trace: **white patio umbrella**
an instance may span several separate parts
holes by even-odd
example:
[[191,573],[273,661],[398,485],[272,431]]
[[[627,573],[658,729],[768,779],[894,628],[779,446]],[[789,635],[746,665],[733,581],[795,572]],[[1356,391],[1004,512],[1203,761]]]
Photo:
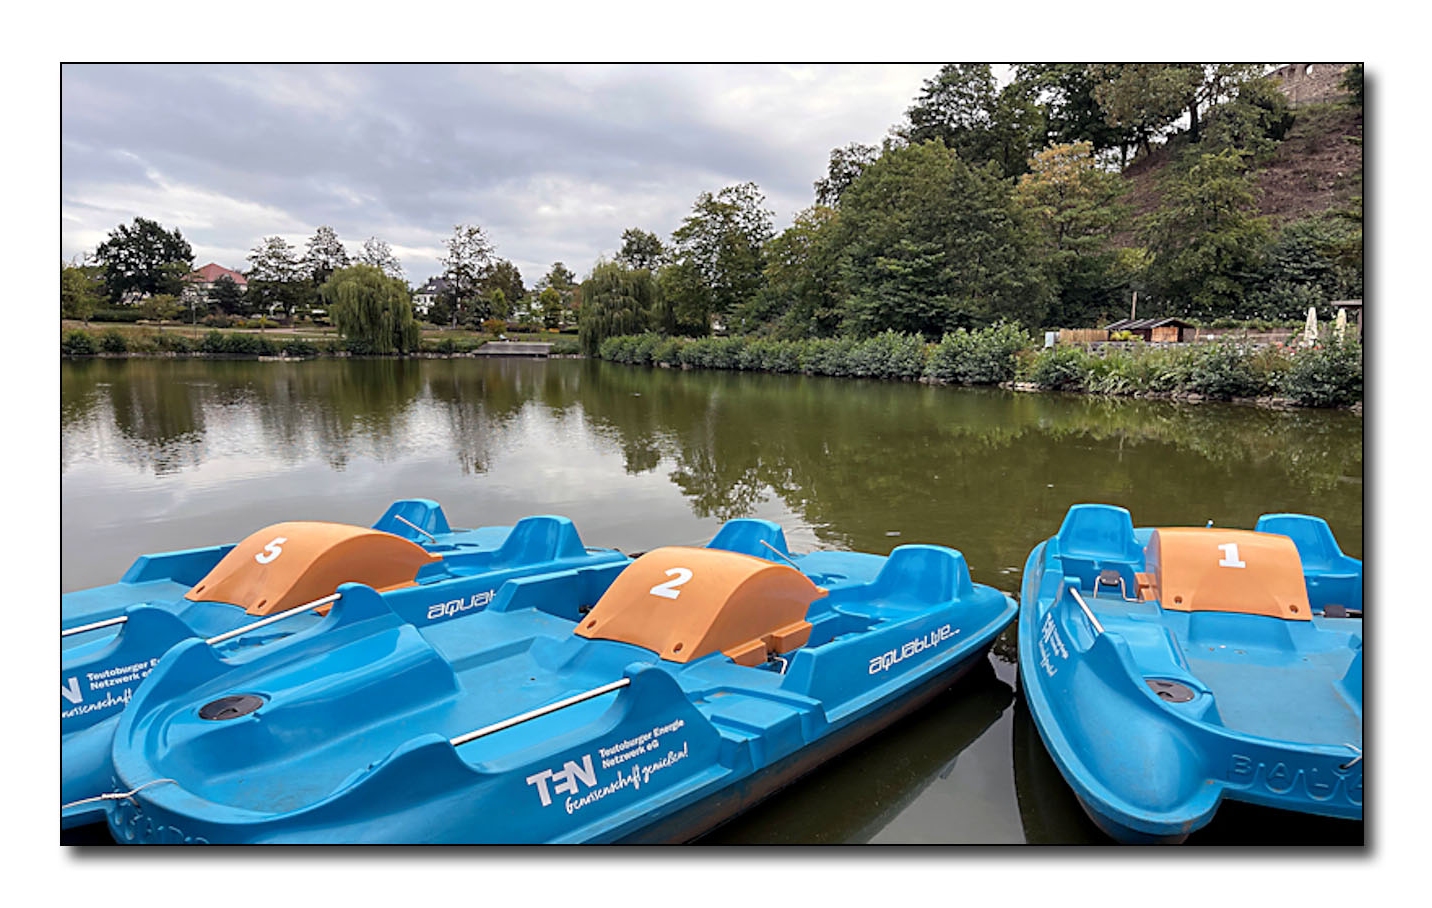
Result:
[[1318,337],[1316,307],[1310,306],[1308,310],[1305,330],[1301,345],[1309,348],[1315,345]]
[[1336,317],[1334,329],[1334,334],[1339,343],[1344,339],[1347,323],[1347,314],[1345,308],[1339,308]]

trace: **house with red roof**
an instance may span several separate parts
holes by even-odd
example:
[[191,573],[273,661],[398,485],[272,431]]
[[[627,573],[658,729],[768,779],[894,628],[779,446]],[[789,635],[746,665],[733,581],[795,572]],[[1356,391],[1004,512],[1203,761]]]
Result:
[[246,290],[247,280],[242,273],[211,262],[184,277],[184,281],[206,294],[222,276],[226,276],[233,280],[240,290]]

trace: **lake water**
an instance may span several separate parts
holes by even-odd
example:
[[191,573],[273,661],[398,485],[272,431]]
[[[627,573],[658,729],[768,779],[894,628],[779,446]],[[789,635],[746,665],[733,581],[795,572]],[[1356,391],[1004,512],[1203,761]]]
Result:
[[[975,580],[1017,595],[1024,559],[1076,502],[1107,502],[1129,508],[1137,525],[1219,525],[1251,528],[1261,512],[1296,511],[1324,516],[1347,554],[1364,556],[1363,421],[1358,414],[1097,398],[801,377],[633,368],[575,360],[479,359],[268,363],[138,359],[66,362],[61,365],[61,581],[64,592],[115,581],[138,554],[230,542],[271,523],[299,519],[371,524],[395,498],[437,499],[454,526],[508,525],[532,513],[572,517],[587,544],[640,552],[666,544],[704,544],[727,518],[752,515],[781,523],[792,550],[849,549],[883,554],[904,543],[943,543],[964,552]],[[707,837],[711,843],[1039,843],[1107,841],[1084,817],[1045,753],[1016,693],[1013,629],[998,642],[987,666],[933,703]],[[1230,805],[1191,844],[1361,842],[1362,827]]]

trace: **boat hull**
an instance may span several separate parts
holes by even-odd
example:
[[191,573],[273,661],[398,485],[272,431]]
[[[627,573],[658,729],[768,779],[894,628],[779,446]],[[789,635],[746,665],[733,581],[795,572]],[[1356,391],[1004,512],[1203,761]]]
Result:
[[729,820],[749,810],[842,753],[872,737],[915,712],[959,683],[988,657],[991,643],[916,687],[903,697],[876,710],[860,721],[831,734],[813,745],[758,773],[725,791],[719,792],[662,822],[619,840],[622,844],[667,844],[687,842],[713,830]]

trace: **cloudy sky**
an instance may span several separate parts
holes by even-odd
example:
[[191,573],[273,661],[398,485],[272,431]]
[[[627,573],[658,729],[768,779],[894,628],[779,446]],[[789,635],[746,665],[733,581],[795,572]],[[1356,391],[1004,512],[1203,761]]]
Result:
[[753,180],[765,194],[779,230],[814,199],[812,182],[824,175],[830,149],[852,142],[876,143],[895,125],[938,63],[897,65],[299,65],[63,65],[61,72],[61,209],[63,257],[91,252],[118,225],[141,215],[181,231],[194,248],[197,265],[212,261],[243,271],[248,253],[264,236],[281,235],[300,250],[319,225],[331,225],[354,253],[370,235],[389,241],[414,284],[440,271],[437,260],[456,224],[479,224],[531,287],[557,260],[584,277],[598,256],[614,254],[624,228],[641,227],[667,239],[702,192]]

